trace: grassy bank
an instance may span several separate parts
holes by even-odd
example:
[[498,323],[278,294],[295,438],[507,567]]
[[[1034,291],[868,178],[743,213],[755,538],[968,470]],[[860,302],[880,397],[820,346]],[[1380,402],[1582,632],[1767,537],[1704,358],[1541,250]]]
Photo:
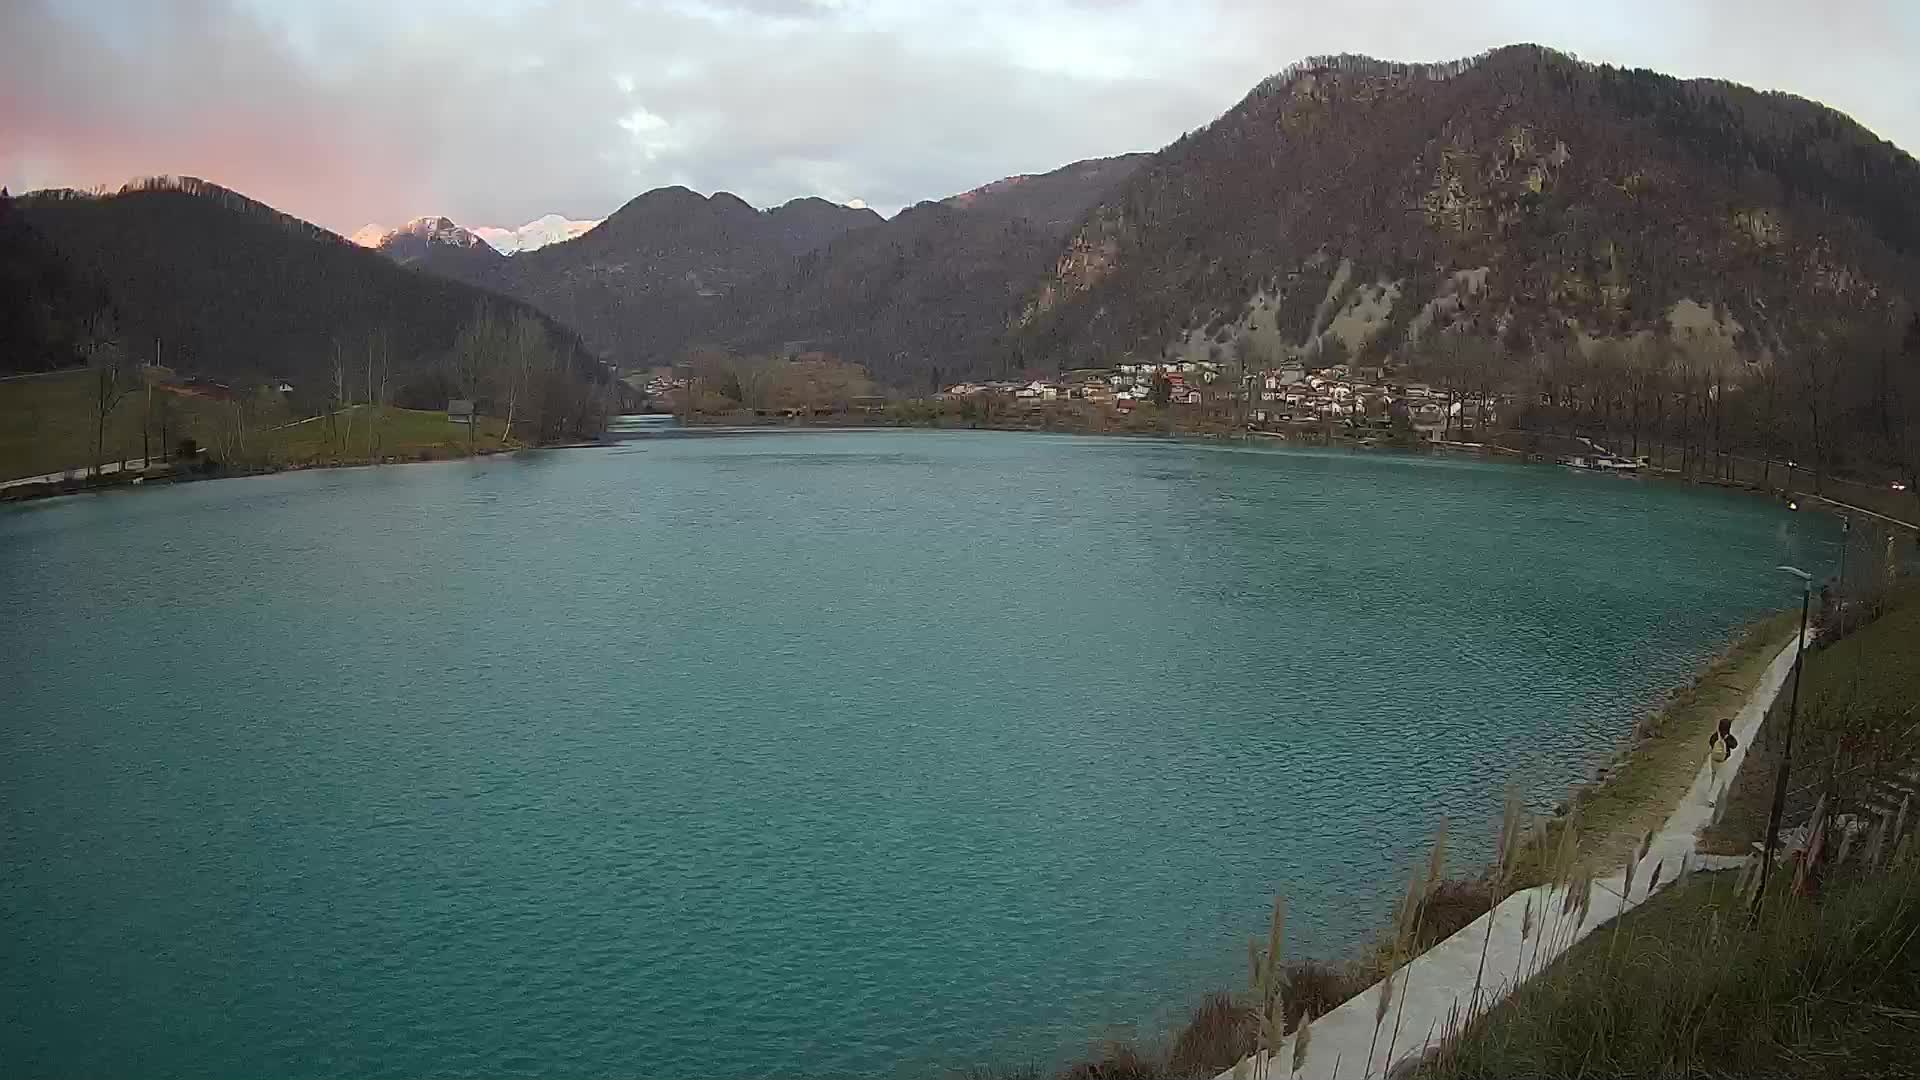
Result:
[[[142,457],[142,428],[149,423],[146,447],[157,459],[168,455],[182,439],[190,439],[217,458],[225,468],[238,472],[457,457],[469,452],[467,429],[449,422],[443,412],[360,405],[328,417],[306,418],[290,415],[283,404],[220,400],[156,378],[150,396],[143,387],[121,398],[108,414],[101,455],[107,463]],[[0,381],[0,480],[70,471],[83,474],[96,460],[97,416],[94,379],[85,371]],[[471,445],[480,451],[501,448],[504,424],[499,418],[483,417],[472,435]]]
[[1815,896],[1798,896],[1784,876],[1775,879],[1758,925],[1747,926],[1748,896],[1737,873],[1697,874],[1586,939],[1463,1035],[1420,1071],[1431,1080],[1508,1076],[1605,1077],[1631,1076],[1820,1077],[1911,1075],[1920,1054],[1920,950],[1920,860],[1910,853],[1890,869],[1856,868]]
[[[82,371],[0,380],[0,481],[82,468],[95,462],[96,436],[96,385],[90,373]],[[141,424],[146,404],[143,392],[121,399],[107,416],[102,450],[107,461],[142,456]],[[205,423],[203,399],[169,397],[167,401],[179,414],[170,427],[184,437],[191,427]]]
[[[1452,1042],[1424,1073],[1435,1078],[1523,1075],[1855,1076],[1910,1075],[1920,1054],[1920,856],[1915,840],[1920,814],[1911,791],[1920,772],[1920,584],[1907,578],[1883,594],[1880,617],[1806,654],[1784,822],[1789,856],[1771,880],[1758,924],[1747,925],[1751,897],[1760,880],[1753,860],[1738,874],[1699,875],[1599,932]],[[1703,849],[1746,857],[1765,835],[1791,700],[1791,683],[1777,701],[1715,823],[1702,837]]]
[[[1260,1047],[1263,1029],[1278,1015],[1282,1033],[1292,1030],[1303,1013],[1319,1016],[1367,990],[1392,970],[1463,928],[1516,889],[1544,880],[1555,862],[1564,877],[1579,862],[1597,871],[1620,865],[1647,831],[1662,824],[1685,796],[1706,753],[1707,738],[1720,718],[1738,712],[1797,626],[1797,613],[1766,617],[1747,626],[1686,685],[1674,691],[1658,709],[1639,719],[1625,735],[1625,744],[1597,779],[1576,788],[1558,815],[1528,824],[1515,799],[1500,832],[1514,835],[1505,864],[1465,877],[1447,877],[1446,832],[1437,836],[1426,865],[1394,912],[1381,914],[1384,928],[1376,940],[1346,959],[1284,959],[1263,976],[1264,957],[1284,948],[1283,938],[1274,935],[1255,949],[1254,982],[1267,981],[1266,990],[1211,994],[1196,1007],[1183,1027],[1161,1039],[1118,1043],[1058,1074],[1068,1080],[1209,1078],[1232,1067]],[[1028,1068],[1003,1075],[1038,1078],[1040,1072]],[[1578,822],[1575,837],[1564,835],[1567,821]]]
[[[1807,653],[1794,734],[1793,769],[1783,820],[1788,827],[1804,824],[1824,795],[1835,813],[1873,814],[1873,807],[1897,803],[1913,782],[1905,774],[1920,768],[1920,583],[1908,579],[1889,593],[1883,614],[1841,639]],[[1763,834],[1771,805],[1773,782],[1786,742],[1787,714],[1792,706],[1791,683],[1776,704],[1727,797],[1721,819],[1703,835],[1703,848],[1725,854],[1745,854]]]

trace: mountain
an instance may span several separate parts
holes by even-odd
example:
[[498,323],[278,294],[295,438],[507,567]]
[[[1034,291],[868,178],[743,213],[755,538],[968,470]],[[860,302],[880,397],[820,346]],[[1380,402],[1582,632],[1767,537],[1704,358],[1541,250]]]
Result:
[[1023,219],[1042,229],[1065,231],[1076,225],[1095,200],[1128,178],[1152,155],[1139,153],[1079,161],[1047,173],[1010,176],[940,201],[946,205],[1010,219]]
[[743,283],[839,236],[880,225],[882,219],[873,211],[835,205],[819,199],[800,199],[765,212],[724,191],[707,198],[683,187],[667,187],[641,194],[580,237],[515,255],[500,268],[499,289],[526,300],[576,329],[598,351],[624,364],[672,362],[690,344],[713,332],[717,302]]
[[[430,216],[413,219],[400,228],[386,232],[374,243],[366,245],[383,251],[396,261],[404,265],[417,262],[426,257],[431,248],[439,247],[493,254],[498,253],[477,235],[443,216]],[[355,234],[355,241],[362,243],[368,230],[364,229]]]
[[949,378],[985,370],[998,362],[999,342],[1030,291],[1046,278],[1071,230],[1087,211],[1149,159],[1146,154],[1076,162],[1046,174],[1010,177],[944,200],[917,204],[878,227],[850,233],[749,282],[727,297],[712,340],[746,351],[780,351],[801,347],[825,351],[865,365],[878,380],[923,391]]
[[[52,190],[19,198],[15,210],[77,279],[95,284],[110,299],[120,340],[138,353],[157,338],[164,342],[169,364],[193,372],[229,377],[266,376],[292,379],[299,390],[316,388],[331,377],[331,352],[382,336],[391,347],[395,385],[404,397],[413,383],[426,400],[445,400],[445,361],[458,335],[484,309],[503,316],[525,311],[543,323],[576,382],[604,377],[573,333],[516,301],[404,266],[320,228],[216,185],[188,177],[138,181],[109,196]],[[422,230],[429,248],[448,247],[434,238],[458,235],[437,225]]]
[[681,186],[644,192],[588,232],[501,260],[473,256],[473,243],[444,240],[447,228],[426,227],[424,242],[409,234],[381,233],[375,243],[392,257],[460,281],[520,297],[577,330],[599,353],[625,366],[677,362],[691,346],[709,344],[744,350],[779,351],[804,343],[868,365],[878,378],[913,387],[981,367],[1034,286],[1047,274],[1071,229],[1091,206],[1148,160],[1145,154],[1081,161],[1044,174],[1009,177],[940,202],[921,203],[886,221],[872,210],[806,197],[763,211],[724,191],[707,198]]
[[107,302],[102,291],[79,277],[30,223],[5,190],[0,188],[0,370],[37,371],[56,369],[79,362],[84,321]]
[[402,266],[418,267],[448,278],[482,288],[497,290],[500,285],[500,269],[507,258],[473,232],[442,216],[429,216],[414,219],[398,229],[385,230],[372,224],[356,232],[352,238],[354,243],[377,250]]
[[1145,154],[1074,163],[1048,174],[1010,178],[946,200],[913,206],[879,227],[850,233],[744,285],[728,297],[723,315],[716,320],[716,340],[740,349],[777,351],[802,345],[864,364],[877,379],[920,390],[992,365],[998,340],[1018,313],[1027,294],[1049,273],[1067,236],[1086,211],[1148,159]]
[[486,226],[474,228],[473,232],[499,252],[509,255],[534,250],[555,243],[576,238],[600,224],[599,220],[571,220],[556,214],[548,214],[517,228],[510,229]]
[[1103,199],[1078,226],[1005,344],[1018,362],[1062,366],[1172,353],[1194,358],[1237,350],[1258,361],[1347,354],[1411,362],[1462,341],[1482,341],[1515,364],[1569,347],[1683,339],[1756,366],[1852,333],[1883,341],[1920,291],[1920,164],[1835,111],[1789,95],[1587,64],[1540,47],[1514,46],[1458,63],[1408,66],[1349,56],[1307,61],[1267,80],[1216,121],[1168,146]]

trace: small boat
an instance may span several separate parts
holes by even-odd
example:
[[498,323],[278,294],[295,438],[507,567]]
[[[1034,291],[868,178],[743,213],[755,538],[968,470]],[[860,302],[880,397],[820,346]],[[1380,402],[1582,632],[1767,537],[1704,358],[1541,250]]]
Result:
[[1567,456],[1559,459],[1559,464],[1580,471],[1588,471],[1618,473],[1637,473],[1648,466],[1645,458],[1627,458],[1604,454]]

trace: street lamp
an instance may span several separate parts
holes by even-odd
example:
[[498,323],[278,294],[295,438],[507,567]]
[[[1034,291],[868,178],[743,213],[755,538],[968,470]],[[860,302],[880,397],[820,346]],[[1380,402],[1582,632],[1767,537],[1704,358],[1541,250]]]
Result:
[[1751,903],[1749,925],[1757,924],[1776,852],[1791,763],[1792,744],[1800,686],[1802,679],[1812,575],[1796,567],[1782,565],[1776,568],[1800,579],[1803,587],[1802,616],[1794,666],[1794,685],[1780,763],[1777,768],[1762,863],[1760,883]]

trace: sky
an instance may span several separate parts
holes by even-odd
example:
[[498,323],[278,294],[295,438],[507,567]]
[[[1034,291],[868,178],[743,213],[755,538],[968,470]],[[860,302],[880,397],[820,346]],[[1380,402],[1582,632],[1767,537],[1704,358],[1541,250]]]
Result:
[[1920,142],[1920,0],[1484,0],[1460,4],[1420,0],[326,0],[0,0],[0,184],[12,188],[116,186],[137,175],[180,174],[206,178],[342,233],[438,213],[470,226],[515,226],[546,213],[598,219],[645,190],[671,184],[733,192],[761,207],[808,195],[865,203],[886,214],[1016,173],[1045,171],[1078,159],[1158,148],[1227,110],[1263,77],[1304,56],[1352,52],[1393,60],[1442,61],[1525,40],[1595,61],[1721,78],[1810,97],[1840,109],[1911,153]]

